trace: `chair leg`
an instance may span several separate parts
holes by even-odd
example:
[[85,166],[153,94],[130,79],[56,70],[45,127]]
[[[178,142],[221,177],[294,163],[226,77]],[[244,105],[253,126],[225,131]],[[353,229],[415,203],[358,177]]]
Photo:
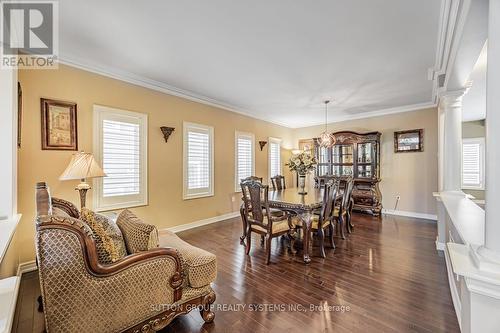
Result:
[[351,229],[351,232],[354,227],[354,225],[352,223],[352,212],[354,204],[354,200],[352,199],[351,198],[351,202],[348,212],[348,223]]
[[346,229],[348,234],[351,234],[352,232],[350,220],[350,215],[347,211],[346,216],[346,224],[345,222]]
[[318,236],[319,240],[320,256],[325,259],[326,255],[324,247],[324,232],[323,228],[319,228],[317,231]]
[[40,296],[39,295],[37,299],[38,305],[38,312],[43,312],[43,300],[41,295]]
[[244,241],[246,237],[248,227],[243,205],[240,208],[240,214],[242,221],[243,232],[241,237],[240,238],[240,244],[244,245]]
[[271,235],[267,235],[265,236],[266,248],[266,265],[269,265],[270,261],[271,251],[271,243],[272,239]]
[[339,232],[342,239],[346,239],[343,226],[343,215],[339,214],[338,222],[339,226]]
[[334,249],[335,249],[334,236],[334,227],[332,223],[330,223],[329,227],[328,225],[329,231],[329,236],[330,246]]
[[295,234],[292,234],[291,231],[288,235],[288,240],[289,238],[290,245],[289,245],[291,253],[295,255],[297,252],[295,248]]
[[200,314],[205,323],[209,323],[213,322],[215,315],[213,311],[212,310],[211,306],[214,302],[216,298],[216,296],[214,292],[213,291],[204,297],[200,310]]
[[246,251],[245,251],[247,255],[249,254],[251,246],[251,232],[250,227],[246,234]]

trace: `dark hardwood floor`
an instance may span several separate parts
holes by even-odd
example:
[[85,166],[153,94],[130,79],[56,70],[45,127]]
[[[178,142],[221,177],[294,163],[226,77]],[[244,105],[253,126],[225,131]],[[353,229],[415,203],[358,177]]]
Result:
[[[213,324],[204,324],[197,310],[179,318],[161,332],[460,332],[449,290],[444,259],[435,249],[436,224],[428,221],[394,216],[385,216],[381,219],[355,213],[353,219],[355,226],[354,232],[344,240],[336,238],[337,249],[327,249],[327,258],[323,259],[318,256],[318,248],[314,248],[311,265],[303,265],[300,249],[295,256],[290,253],[285,240],[274,239],[270,266],[265,265],[264,250],[260,245],[260,239],[254,236],[250,256],[244,255],[244,248],[239,242],[241,224],[239,219],[233,219],[183,232],[179,234],[186,241],[216,254],[218,261],[218,276],[214,286],[217,296],[215,307],[216,317]],[[23,275],[15,318],[13,332],[43,332],[43,314],[37,312],[36,298],[39,294],[38,275],[34,272]]]

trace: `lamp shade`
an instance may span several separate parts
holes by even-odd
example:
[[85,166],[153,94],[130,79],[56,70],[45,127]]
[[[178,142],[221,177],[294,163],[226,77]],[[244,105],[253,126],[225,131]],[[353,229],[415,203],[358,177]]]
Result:
[[82,179],[98,177],[105,177],[106,175],[101,168],[97,163],[91,153],[79,152],[72,156],[72,158],[69,164],[63,173],[59,178],[59,180],[67,180]]

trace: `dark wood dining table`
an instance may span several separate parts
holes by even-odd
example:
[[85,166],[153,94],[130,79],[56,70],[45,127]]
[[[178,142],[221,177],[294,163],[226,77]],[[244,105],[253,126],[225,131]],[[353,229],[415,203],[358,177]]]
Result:
[[[299,188],[288,188],[278,191],[270,190],[268,194],[269,204],[270,208],[277,209],[296,214],[302,221],[304,226],[303,241],[303,259],[306,264],[311,262],[310,255],[311,231],[313,212],[322,206],[323,196],[323,189],[311,186],[306,188],[307,195],[299,194],[300,190]],[[244,212],[243,204],[240,210],[243,226],[243,236],[239,239],[243,242],[246,236],[247,230],[247,224]]]

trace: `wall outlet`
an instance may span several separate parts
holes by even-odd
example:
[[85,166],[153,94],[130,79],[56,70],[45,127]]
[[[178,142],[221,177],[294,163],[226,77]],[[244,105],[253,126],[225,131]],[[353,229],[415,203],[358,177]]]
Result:
[[233,196],[235,195],[231,196],[231,200],[234,204],[235,200],[235,196]]

